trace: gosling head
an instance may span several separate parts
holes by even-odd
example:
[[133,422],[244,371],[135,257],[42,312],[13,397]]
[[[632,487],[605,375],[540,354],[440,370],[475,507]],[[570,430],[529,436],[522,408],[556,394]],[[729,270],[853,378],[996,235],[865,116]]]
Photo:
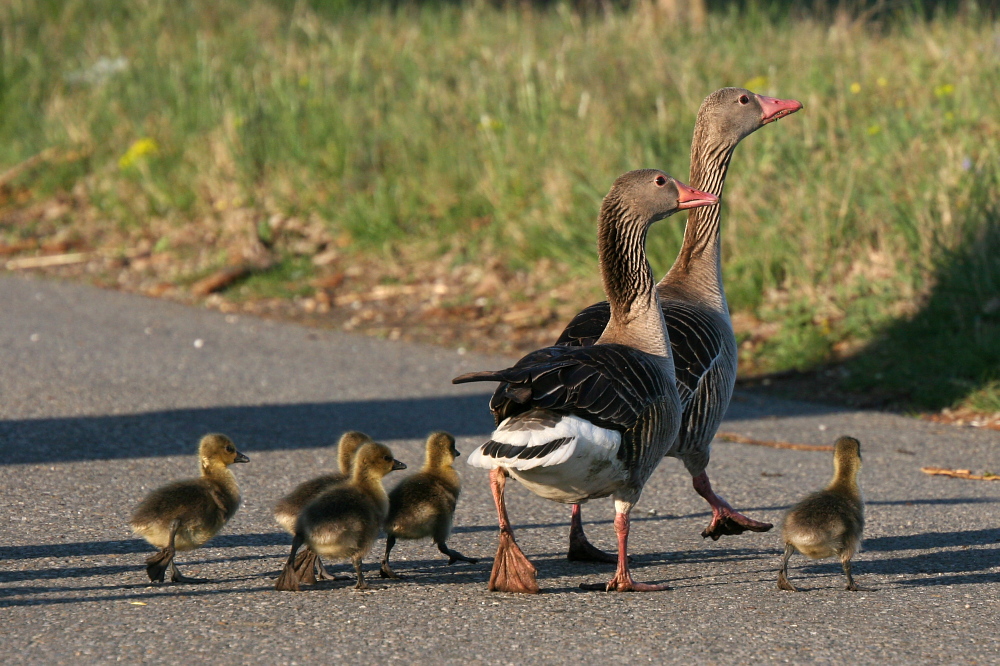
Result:
[[628,172],[616,179],[602,205],[602,219],[618,219],[626,223],[646,225],[665,218],[680,210],[715,204],[719,201],[717,196],[691,188],[661,171],[654,169],[642,169]]
[[373,441],[369,436],[358,431],[348,431],[341,436],[338,445],[338,463],[341,473],[347,477],[351,476],[354,457],[360,447],[365,444]]
[[455,445],[455,439],[451,434],[441,431],[430,434],[426,443],[426,466],[430,468],[435,468],[449,466],[460,454]]
[[361,446],[354,459],[354,479],[365,477],[372,477],[380,479],[391,471],[406,469],[407,465],[395,459],[390,449],[385,445],[373,442],[369,442]]
[[221,434],[208,434],[201,439],[199,445],[199,458],[204,469],[221,465],[227,467],[232,464],[249,462],[249,458],[237,450],[231,439]]
[[835,465],[838,471],[842,470],[846,472],[855,473],[860,470],[862,462],[860,443],[857,439],[847,436],[842,436],[836,441],[834,457]]
[[698,123],[720,143],[735,145],[741,140],[764,125],[775,121],[803,108],[802,104],[795,100],[786,100],[763,96],[742,88],[727,87],[716,91],[704,100],[699,110]]

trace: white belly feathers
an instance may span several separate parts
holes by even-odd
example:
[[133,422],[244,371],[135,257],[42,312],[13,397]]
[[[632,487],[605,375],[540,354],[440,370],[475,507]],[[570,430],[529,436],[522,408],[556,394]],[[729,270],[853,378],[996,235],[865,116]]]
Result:
[[555,501],[573,503],[609,495],[627,479],[627,472],[617,455],[622,433],[597,426],[586,420],[570,415],[563,415],[536,409],[503,421],[491,435],[491,439],[470,454],[467,464],[488,469],[503,467],[535,494]]

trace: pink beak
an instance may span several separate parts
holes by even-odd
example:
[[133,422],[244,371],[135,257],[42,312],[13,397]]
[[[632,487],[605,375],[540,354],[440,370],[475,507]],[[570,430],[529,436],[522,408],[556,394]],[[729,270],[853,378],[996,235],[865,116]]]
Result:
[[803,108],[802,104],[795,100],[788,100],[773,98],[764,96],[757,94],[756,96],[763,110],[762,124],[766,124],[772,122],[797,111]]
[[718,203],[719,198],[715,195],[692,188],[685,184],[675,179],[675,183],[678,191],[678,204],[677,208],[680,210],[712,205]]

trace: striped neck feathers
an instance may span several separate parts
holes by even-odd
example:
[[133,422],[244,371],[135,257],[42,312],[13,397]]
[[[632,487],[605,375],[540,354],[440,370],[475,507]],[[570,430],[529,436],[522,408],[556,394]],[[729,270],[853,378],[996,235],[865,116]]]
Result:
[[[660,282],[660,286],[673,283],[702,292],[701,296],[717,307],[724,308],[725,300],[721,274],[721,240],[720,236],[721,204],[690,209],[681,249],[672,267]],[[700,118],[695,128],[691,149],[690,185],[695,188],[721,197],[732,155],[739,141],[713,135],[709,130],[709,123]]]
[[598,249],[603,284],[611,309],[611,319],[599,342],[623,344],[634,347],[651,354],[669,356],[665,325],[654,286],[652,270],[646,257],[645,246],[648,229],[652,221],[639,219],[619,198],[608,196],[602,206],[598,231]]

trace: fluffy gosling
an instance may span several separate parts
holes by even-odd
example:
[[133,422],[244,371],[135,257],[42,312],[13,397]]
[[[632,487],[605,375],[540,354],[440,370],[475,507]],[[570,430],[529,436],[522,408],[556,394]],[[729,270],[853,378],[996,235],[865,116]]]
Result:
[[406,465],[395,459],[390,449],[382,444],[367,443],[360,448],[355,456],[353,473],[350,481],[327,490],[303,508],[298,517],[290,555],[276,582],[275,589],[281,591],[298,591],[300,581],[304,573],[313,567],[312,560],[301,561],[296,568],[296,553],[303,543],[307,544],[313,553],[329,560],[352,560],[357,577],[356,589],[368,589],[362,570],[362,559],[371,548],[387,515],[389,500],[382,483],[383,477],[391,471],[405,469]]
[[[339,473],[325,474],[306,481],[297,486],[291,493],[279,500],[274,509],[274,516],[279,525],[294,537],[297,518],[304,507],[317,497],[337,484],[346,482],[351,478],[353,459],[357,451],[362,445],[374,441],[367,435],[357,431],[349,431],[342,435],[338,444],[338,459]],[[318,558],[307,546],[296,563],[296,569],[303,572],[300,582],[310,584],[314,583],[317,577],[321,580],[335,580],[343,578],[329,574],[319,557]],[[315,574],[312,567],[307,570],[302,569],[302,564],[307,560],[314,562]]]
[[432,537],[439,550],[449,557],[449,565],[459,561],[477,563],[477,559],[467,557],[449,548],[446,542],[451,532],[454,513],[461,486],[460,480],[452,465],[460,453],[455,446],[455,438],[447,432],[435,432],[427,438],[425,464],[419,472],[405,479],[389,493],[389,510],[385,525],[387,536],[385,553],[381,562],[380,575],[384,578],[401,578],[389,567],[389,555],[397,539],[416,539]]
[[169,483],[151,492],[136,508],[130,520],[131,529],[161,551],[146,559],[146,570],[151,582],[163,582],[166,570],[170,570],[172,583],[200,583],[206,580],[186,577],[179,572],[174,561],[175,550],[186,551],[198,548],[219,532],[234,515],[240,504],[240,493],[235,477],[228,468],[230,464],[249,462],[249,458],[238,451],[230,438],[220,434],[208,434],[201,439],[198,452],[201,472],[201,477]]
[[836,443],[834,458],[834,477],[825,490],[810,494],[790,509],[785,517],[783,525],[784,552],[778,577],[778,587],[783,590],[798,591],[787,579],[788,560],[795,550],[812,559],[821,559],[837,555],[841,561],[847,582],[845,590],[858,591],[851,574],[851,558],[859,550],[864,526],[864,506],[858,478],[862,460],[859,441],[851,437],[840,437]]

